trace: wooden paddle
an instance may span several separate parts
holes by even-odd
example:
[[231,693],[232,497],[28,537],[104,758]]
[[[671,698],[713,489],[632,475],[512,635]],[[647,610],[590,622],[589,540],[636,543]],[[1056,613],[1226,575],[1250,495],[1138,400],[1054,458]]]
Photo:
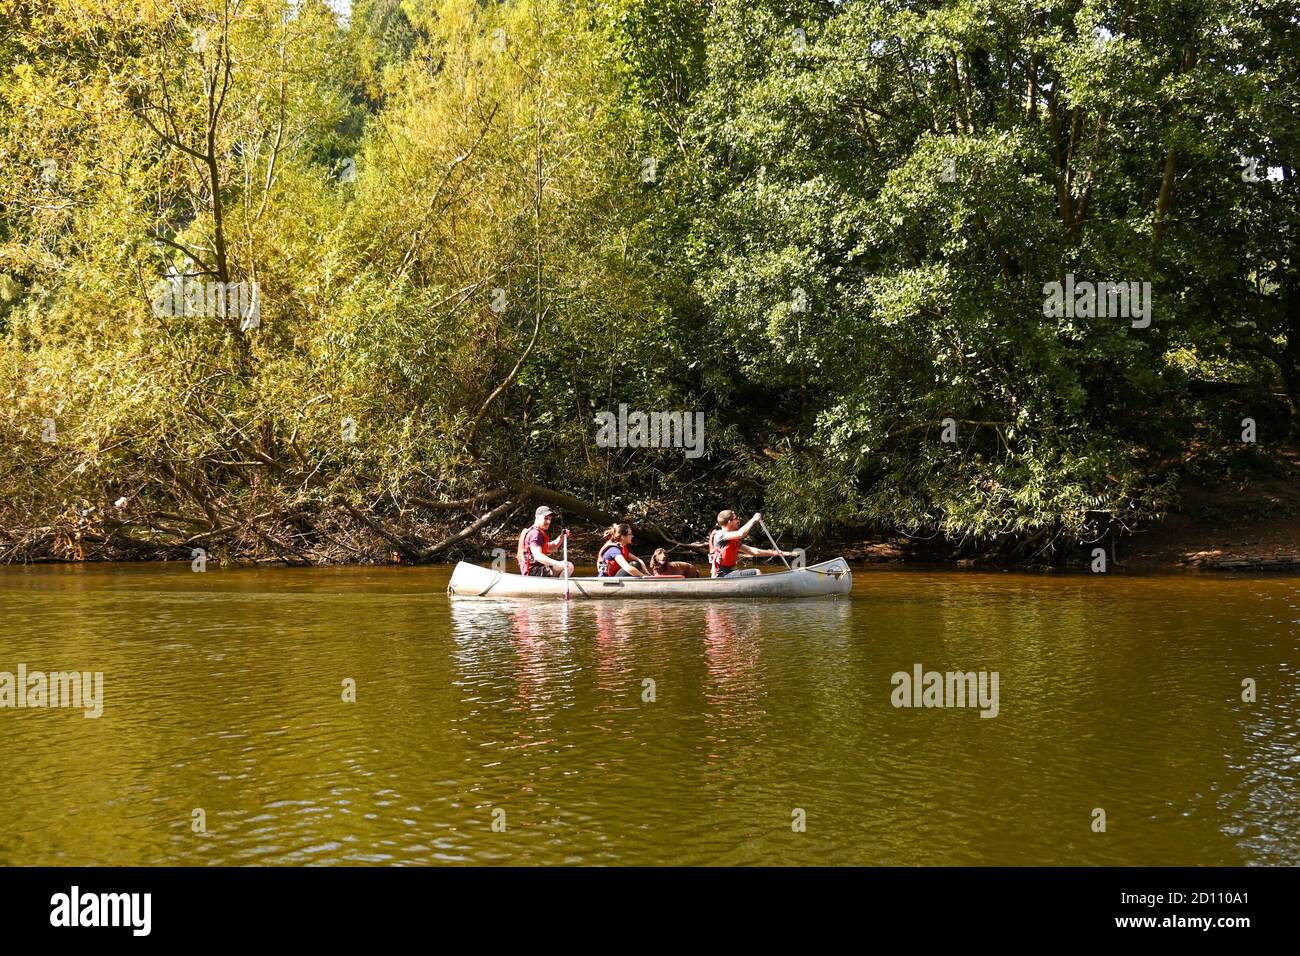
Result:
[[782,550],[778,548],[773,538],[767,528],[762,518],[760,516],[759,523],[768,538],[773,550],[777,551],[783,562],[786,566],[788,570],[793,570],[786,559]]
[[570,600],[569,566],[567,559],[567,542],[568,536],[567,530],[563,533],[562,540],[562,554],[565,565],[564,571],[565,587],[564,601]]

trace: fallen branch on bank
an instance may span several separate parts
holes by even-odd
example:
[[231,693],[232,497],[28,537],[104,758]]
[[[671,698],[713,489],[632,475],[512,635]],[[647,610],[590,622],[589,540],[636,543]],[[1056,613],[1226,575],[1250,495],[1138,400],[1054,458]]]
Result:
[[[603,528],[626,519],[621,516],[570,494],[529,482],[517,482],[508,486],[492,490],[458,501],[440,501],[418,497],[410,499],[414,504],[437,510],[470,510],[476,506],[501,499],[508,495],[515,508],[528,504],[552,506],[566,516],[574,516],[586,519]],[[647,522],[635,522],[637,538],[656,545],[688,548],[706,548],[705,544],[686,543],[678,541],[654,524]],[[461,533],[427,550],[425,554],[436,553],[474,533],[489,522],[479,519]],[[489,514],[493,517],[503,509],[499,507]]]
[[[531,483],[520,483],[515,486],[515,493],[523,499],[556,507],[566,515],[572,514],[592,521],[603,527],[625,520],[625,518],[571,495]],[[635,527],[637,538],[652,544],[677,547],[693,547],[675,539],[654,524],[647,522],[636,522]]]
[[461,531],[423,551],[421,556],[426,560],[433,556],[466,539],[484,527],[498,520],[505,520],[517,511],[521,503],[515,500],[508,499],[496,508],[480,517]]
[[[305,565],[390,560],[393,554],[410,563],[436,562],[459,549],[468,553],[497,536],[504,524],[524,522],[521,513],[546,503],[580,532],[594,532],[627,518],[575,495],[533,482],[513,481],[456,499],[411,496],[387,511],[382,500],[352,503],[341,493],[317,499],[261,493],[253,500],[243,500],[181,477],[174,472],[168,495],[132,488],[123,499],[153,506],[99,504],[58,514],[53,523],[28,528],[10,516],[0,520],[0,563],[37,560],[152,560],[186,558],[196,546],[236,561],[271,561]],[[635,521],[636,537],[647,545],[697,552],[706,550],[704,542],[681,542],[653,523]]]
[[422,557],[423,552],[392,533],[376,520],[372,519],[354,507],[351,503],[339,498],[334,501],[345,510],[358,522],[362,524],[387,542],[400,554],[409,560],[418,562]]
[[499,500],[510,492],[506,487],[485,492],[469,498],[452,501],[443,501],[415,496],[410,499],[413,503],[429,509],[447,511],[460,511],[471,510],[477,506]]

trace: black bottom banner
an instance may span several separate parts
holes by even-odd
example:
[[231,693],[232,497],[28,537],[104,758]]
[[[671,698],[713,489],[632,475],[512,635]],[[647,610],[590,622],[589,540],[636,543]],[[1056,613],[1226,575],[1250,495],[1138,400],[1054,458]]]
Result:
[[0,870],[0,912],[8,941],[76,935],[79,941],[243,942],[247,940],[337,944],[426,935],[432,926],[454,926],[472,937],[481,927],[485,944],[542,935],[616,940],[629,933],[652,936],[687,927],[695,938],[768,939],[785,924],[791,932],[875,934],[954,932],[965,926],[988,942],[1056,936],[1175,941],[1206,939],[1220,946],[1294,933],[1300,876],[1296,869],[693,869],[689,870],[499,869],[32,869]]

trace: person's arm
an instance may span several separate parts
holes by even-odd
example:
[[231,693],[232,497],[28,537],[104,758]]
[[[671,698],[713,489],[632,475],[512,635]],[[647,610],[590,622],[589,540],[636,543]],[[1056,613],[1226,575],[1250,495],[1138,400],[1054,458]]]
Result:
[[534,541],[530,546],[531,553],[534,561],[542,565],[554,567],[559,565],[559,563],[545,554],[541,546]]
[[715,540],[722,541],[728,541],[745,537],[761,519],[761,513],[756,513],[751,519],[735,531],[718,530],[715,535]]
[[739,549],[741,553],[748,556],[760,557],[795,557],[797,552],[791,551],[781,551],[777,550],[756,548],[751,546],[742,544]]
[[[551,558],[545,554],[541,546],[537,542],[535,537],[530,544],[531,553],[534,560],[543,565],[555,568],[564,568],[564,563]],[[549,550],[555,546],[556,542],[551,542],[545,550]]]
[[615,554],[615,559],[619,566],[633,576],[645,576],[644,572],[635,566],[620,552]]
[[555,539],[548,543],[547,550],[550,551],[560,547],[564,539],[568,534],[567,529],[560,533],[560,535]]

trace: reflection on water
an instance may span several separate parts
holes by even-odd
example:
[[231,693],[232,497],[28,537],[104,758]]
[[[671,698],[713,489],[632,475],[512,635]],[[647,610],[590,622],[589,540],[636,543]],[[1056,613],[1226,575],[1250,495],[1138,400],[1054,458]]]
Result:
[[[527,602],[446,600],[447,570],[414,568],[190,572],[178,567],[0,569],[0,668],[103,670],[104,717],[91,721],[72,711],[0,710],[0,753],[11,787],[0,807],[0,864],[562,863],[1217,864],[1300,862],[1299,582],[1294,579],[1145,578],[861,572],[851,600],[772,602]],[[1001,676],[1000,716],[984,721],[975,710],[893,709],[890,675],[918,664],[933,670],[997,670]],[[1108,832],[1090,831],[1094,807],[1107,810]],[[807,833],[791,832],[793,809],[806,811]],[[1257,681],[1258,701],[1242,701],[1242,679]],[[192,831],[193,810],[206,812],[207,834]],[[356,682],[356,703],[343,702],[342,682]]]

